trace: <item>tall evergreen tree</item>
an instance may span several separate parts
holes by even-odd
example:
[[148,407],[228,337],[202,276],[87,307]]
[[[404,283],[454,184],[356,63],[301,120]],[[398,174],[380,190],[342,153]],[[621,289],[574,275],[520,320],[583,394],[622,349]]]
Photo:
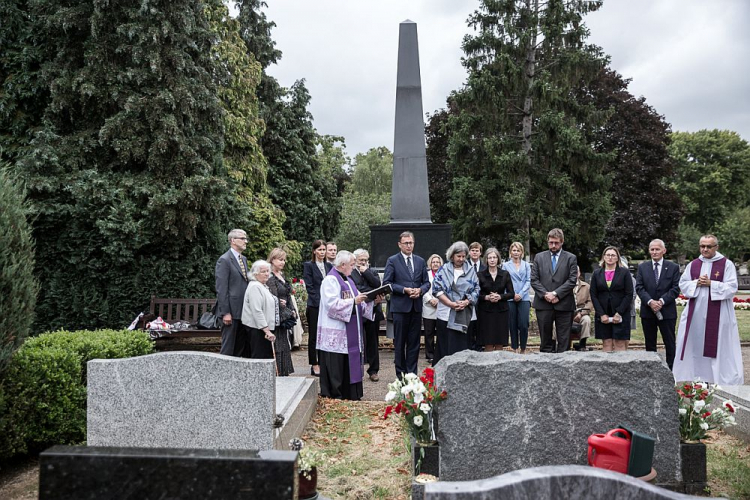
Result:
[[635,98],[627,89],[629,82],[616,72],[606,67],[596,77],[579,91],[579,100],[591,103],[601,110],[611,109],[614,113],[603,127],[589,130],[594,134],[589,138],[598,152],[614,152],[616,158],[608,167],[613,177],[612,198],[614,209],[605,229],[605,243],[617,246],[626,252],[646,250],[650,241],[657,237],[665,241],[669,251],[676,249],[678,222],[682,217],[683,205],[671,182],[674,175],[674,163],[668,152],[670,125],[642,98]]
[[271,198],[276,206],[282,209],[287,217],[283,227],[287,237],[308,244],[313,239],[319,237],[331,239],[337,231],[340,214],[341,194],[335,178],[330,178],[319,163],[317,153],[318,135],[313,125],[312,115],[309,111],[310,95],[302,79],[298,80],[288,89],[281,86],[278,81],[267,73],[266,68],[281,59],[281,52],[276,48],[270,32],[276,24],[268,20],[262,9],[267,6],[264,0],[242,0],[237,3],[242,37],[249,52],[253,54],[262,66],[261,82],[257,93],[260,105],[260,114],[267,126],[261,142],[263,152],[268,162],[268,182]]
[[589,33],[582,20],[585,13],[597,9],[601,3],[560,0],[483,0],[468,22],[477,34],[465,37],[463,47],[468,77],[465,87],[452,96],[457,111],[448,124],[450,130],[449,161],[455,173],[451,198],[454,229],[459,236],[468,239],[483,237],[496,244],[516,239],[542,245],[549,229],[557,226],[566,230],[566,244],[569,249],[581,251],[600,244],[611,210],[609,190],[610,179],[603,169],[611,156],[597,152],[586,140],[586,129],[603,125],[608,114],[575,99],[574,90],[581,82],[594,78],[605,62],[601,49],[585,43]]
[[145,5],[132,0],[118,2],[39,0],[30,12],[43,28],[40,39],[44,53],[55,53],[55,58],[45,62],[44,85],[51,89],[50,102],[43,115],[43,128],[34,135],[33,153],[21,159],[16,166],[25,178],[36,217],[33,230],[37,246],[37,271],[43,282],[37,309],[36,330],[124,325],[147,304],[152,293],[182,296],[204,296],[213,293],[213,262],[225,246],[223,239],[231,195],[222,163],[222,113],[213,74],[218,70],[211,49],[217,40],[205,13],[206,2],[195,0],[154,0]]
[[[260,143],[266,125],[260,117],[256,92],[261,76],[261,66],[247,51],[239,30],[239,22],[230,16],[227,7],[220,3],[215,3],[208,10],[212,29],[220,38],[212,48],[219,67],[226,71],[216,71],[218,94],[223,106],[224,140],[223,160],[230,180],[230,189],[234,192],[228,226],[245,229],[250,236],[246,253],[250,261],[265,258],[273,247],[284,245],[286,240],[282,227],[286,217],[282,210],[275,206],[270,199],[266,182],[267,164]],[[290,261],[299,260],[299,248],[293,244],[287,246]]]
[[450,137],[448,126],[450,115],[456,112],[448,99],[448,109],[442,109],[429,116],[425,129],[426,143],[426,152],[428,172],[429,194],[432,220],[436,223],[449,223],[452,216],[451,210],[449,205],[451,197],[452,185],[454,173],[451,164],[448,160],[448,148]]

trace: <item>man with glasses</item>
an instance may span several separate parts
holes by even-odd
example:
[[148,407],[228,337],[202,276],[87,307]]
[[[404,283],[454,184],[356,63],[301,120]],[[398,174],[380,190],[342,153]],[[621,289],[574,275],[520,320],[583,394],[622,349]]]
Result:
[[682,274],[679,284],[682,292],[689,300],[680,319],[677,341],[677,349],[673,370],[677,382],[698,380],[724,385],[744,385],[744,374],[738,328],[732,299],[737,291],[738,285],[734,263],[718,252],[719,244],[717,237],[709,234],[700,238],[699,247],[701,256],[690,263]]
[[[539,252],[535,256],[531,272],[531,286],[535,292],[533,306],[535,310],[540,334],[540,352],[563,352],[568,349],[573,317],[576,305],[573,293],[577,278],[577,258],[573,254],[561,249],[564,242],[564,232],[557,227],[548,232],[548,251]],[[556,332],[556,343],[553,337],[553,325]]]
[[417,374],[420,343],[422,304],[421,296],[429,290],[431,286],[428,276],[425,261],[420,257],[413,254],[415,240],[412,232],[401,232],[398,244],[401,252],[388,258],[384,273],[383,283],[392,285],[390,309],[393,314],[393,320],[396,374],[398,378],[407,373]]
[[646,350],[657,352],[657,329],[660,330],[666,353],[666,359],[668,366],[672,369],[675,355],[675,333],[677,317],[677,311],[675,301],[679,294],[679,284],[680,274],[678,265],[664,258],[666,251],[665,243],[658,238],[649,243],[649,253],[652,259],[641,263],[638,268],[636,282],[636,291],[641,301],[640,315],[645,339]]
[[245,329],[241,321],[244,297],[248,282],[249,269],[247,259],[242,255],[247,245],[247,235],[245,231],[240,229],[233,229],[228,234],[230,249],[218,259],[215,269],[215,284],[217,297],[216,316],[222,320],[222,337],[220,354],[235,356],[250,357],[249,346]]

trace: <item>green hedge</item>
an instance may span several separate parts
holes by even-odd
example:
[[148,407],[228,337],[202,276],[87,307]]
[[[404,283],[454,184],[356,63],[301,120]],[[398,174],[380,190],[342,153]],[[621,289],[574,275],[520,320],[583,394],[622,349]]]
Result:
[[86,363],[92,359],[109,359],[130,357],[153,353],[153,344],[146,333],[139,331],[98,330],[94,331],[60,331],[44,334],[26,341],[12,358],[0,388],[0,458],[8,458],[17,454],[34,453],[54,444],[72,444],[84,441],[86,436]]

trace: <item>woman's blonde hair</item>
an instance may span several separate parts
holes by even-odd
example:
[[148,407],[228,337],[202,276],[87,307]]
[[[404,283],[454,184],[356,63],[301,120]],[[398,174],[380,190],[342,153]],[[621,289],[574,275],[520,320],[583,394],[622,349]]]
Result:
[[273,261],[275,259],[285,259],[287,255],[286,251],[285,251],[281,248],[277,247],[272,249],[268,256],[267,261],[271,265]]
[[509,249],[509,258],[511,258],[510,253],[514,248],[518,248],[520,250],[521,254],[520,259],[521,257],[522,260],[525,255],[525,250],[523,244],[519,242],[514,242],[510,244]]

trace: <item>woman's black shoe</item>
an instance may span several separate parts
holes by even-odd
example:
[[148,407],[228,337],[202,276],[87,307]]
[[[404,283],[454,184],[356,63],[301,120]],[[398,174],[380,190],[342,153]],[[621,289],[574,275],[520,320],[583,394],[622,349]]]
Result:
[[314,369],[311,365],[310,369],[311,375],[316,376],[314,377],[319,377],[320,375],[319,373],[315,373]]

